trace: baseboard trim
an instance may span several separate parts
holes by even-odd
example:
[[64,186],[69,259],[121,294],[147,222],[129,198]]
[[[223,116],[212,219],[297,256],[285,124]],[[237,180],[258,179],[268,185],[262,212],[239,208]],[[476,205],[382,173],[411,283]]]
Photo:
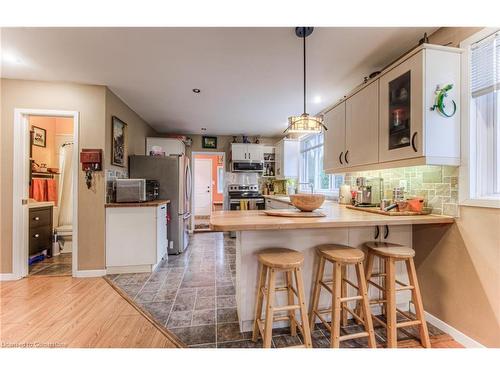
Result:
[[448,324],[429,313],[425,312],[426,321],[430,323],[449,335],[456,341],[462,345],[467,348],[485,348],[485,346],[476,341]]
[[96,270],[77,270],[74,274],[73,276],[76,277],[83,277],[81,278],[88,277],[101,277],[106,275],[106,270],[104,269],[100,269]]
[[17,274],[11,273],[3,273],[1,274],[0,275],[0,281],[12,281],[22,279],[16,275]]

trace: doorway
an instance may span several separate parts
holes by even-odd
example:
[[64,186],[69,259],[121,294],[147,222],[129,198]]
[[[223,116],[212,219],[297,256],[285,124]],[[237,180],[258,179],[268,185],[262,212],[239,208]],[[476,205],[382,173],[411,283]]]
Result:
[[193,166],[193,210],[194,214],[193,217],[194,221],[193,225],[194,231],[210,231],[209,222],[212,212],[218,210],[222,210],[224,198],[224,194],[225,152],[192,152]]
[[13,238],[14,273],[18,279],[27,276],[66,276],[75,274],[77,259],[77,207],[78,187],[78,113],[73,111],[29,110],[15,109],[14,148]]

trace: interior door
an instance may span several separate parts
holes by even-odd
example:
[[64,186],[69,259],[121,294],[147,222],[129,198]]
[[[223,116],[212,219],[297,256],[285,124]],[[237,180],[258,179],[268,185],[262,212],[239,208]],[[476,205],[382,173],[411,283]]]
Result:
[[418,157],[424,155],[423,144],[423,78],[423,50],[399,65],[381,77],[379,81],[380,102],[379,149],[379,161],[383,162]]
[[378,163],[378,150],[379,144],[378,140],[379,132],[379,105],[378,100],[379,96],[378,89],[378,79],[351,97],[346,102],[346,122],[345,129],[346,149],[344,159],[348,167],[361,165]]
[[212,159],[194,159],[195,166],[194,170],[196,175],[194,179],[195,185],[194,189],[195,193],[195,207],[194,212],[196,216],[207,216],[211,214],[212,200]]
[[346,112],[346,104],[343,102],[325,114],[324,118],[325,124],[328,129],[324,134],[324,155],[323,166],[325,170],[331,170],[344,168],[347,166],[344,159],[345,151],[345,128],[346,120],[345,116]]

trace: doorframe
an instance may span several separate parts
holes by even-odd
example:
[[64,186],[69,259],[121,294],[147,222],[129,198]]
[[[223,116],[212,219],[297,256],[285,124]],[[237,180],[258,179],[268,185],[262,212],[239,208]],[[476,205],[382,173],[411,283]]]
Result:
[[[192,173],[193,177],[192,192],[191,197],[192,195],[192,211],[190,227],[190,233],[194,233],[195,219],[194,209],[195,207],[195,193],[196,177],[195,168],[196,170],[195,163],[195,155],[215,155],[223,157],[223,162],[222,164],[224,177],[226,170],[226,159],[225,152],[205,151],[192,151],[191,155],[192,165]],[[212,205],[213,205],[213,201],[211,196]],[[224,197],[224,191],[223,194]]]
[[29,159],[25,157],[29,155],[30,137],[28,117],[33,116],[60,117],[73,118],[73,198],[74,202],[73,206],[72,253],[72,276],[75,277],[78,269],[78,191],[79,117],[79,111],[36,109],[14,108],[13,155],[13,230],[12,257],[13,261],[12,270],[15,278],[19,279],[28,275],[29,271],[28,264],[29,252],[28,207],[22,204],[22,199],[29,199],[29,170],[30,166]]

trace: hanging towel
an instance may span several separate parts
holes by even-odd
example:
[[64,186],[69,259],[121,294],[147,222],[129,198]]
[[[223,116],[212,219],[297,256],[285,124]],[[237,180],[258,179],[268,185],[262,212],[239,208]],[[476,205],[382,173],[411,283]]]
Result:
[[46,180],[47,190],[47,201],[51,201],[55,203],[53,204],[57,204],[57,199],[58,197],[57,192],[57,188],[56,181],[53,179],[49,179],[51,180]]
[[41,202],[47,200],[47,186],[46,181],[45,179],[41,179],[33,178],[32,181],[32,198],[37,201]]

